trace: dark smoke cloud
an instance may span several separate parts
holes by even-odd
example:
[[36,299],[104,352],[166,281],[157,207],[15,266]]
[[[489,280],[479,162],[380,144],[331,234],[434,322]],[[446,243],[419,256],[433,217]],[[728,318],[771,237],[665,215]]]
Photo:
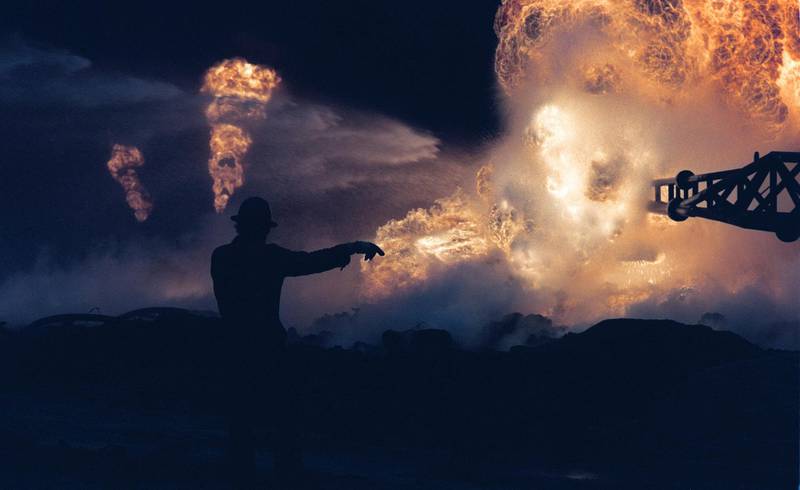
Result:
[[39,317],[68,312],[84,313],[94,308],[105,314],[118,314],[140,307],[152,305],[172,305],[206,309],[213,308],[213,303],[209,301],[210,283],[206,264],[213,248],[214,224],[209,223],[204,233],[185,238],[181,244],[173,245],[158,241],[143,243],[116,243],[111,240],[94,250],[84,259],[60,266],[53,258],[42,256],[32,268],[6,277],[0,284],[0,318],[14,325],[23,325]]
[[[701,323],[716,328],[731,330],[762,346],[778,348],[800,349],[800,316],[796,302],[784,301],[769,291],[752,285],[733,293],[724,290],[724,288],[711,285],[703,290],[684,288],[672,290],[666,297],[639,303],[631,307],[629,317],[652,318],[668,318],[687,323]],[[791,290],[798,270],[798,262],[790,265],[784,285]]]
[[0,44],[0,101],[11,105],[34,106],[58,105],[92,107],[122,105],[167,100],[181,96],[183,92],[172,84],[160,81],[149,80],[127,75],[107,73],[95,69],[89,59],[65,51],[34,46],[19,38],[11,38]]
[[505,316],[499,320],[491,322],[482,329],[481,340],[478,347],[485,350],[508,350],[515,346],[537,346],[560,337],[567,331],[566,327],[555,325],[550,318],[537,314],[524,315],[520,313],[514,313]]

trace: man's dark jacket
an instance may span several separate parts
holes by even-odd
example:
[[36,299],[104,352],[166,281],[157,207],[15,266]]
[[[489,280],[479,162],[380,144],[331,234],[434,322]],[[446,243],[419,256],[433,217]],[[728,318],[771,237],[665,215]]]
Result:
[[345,244],[313,252],[292,251],[273,244],[250,242],[237,237],[232,243],[218,247],[212,254],[211,273],[220,314],[225,322],[228,336],[238,344],[256,349],[265,342],[271,344],[284,342],[286,333],[281,323],[279,313],[281,289],[285,278],[317,273],[348,265],[353,245]]

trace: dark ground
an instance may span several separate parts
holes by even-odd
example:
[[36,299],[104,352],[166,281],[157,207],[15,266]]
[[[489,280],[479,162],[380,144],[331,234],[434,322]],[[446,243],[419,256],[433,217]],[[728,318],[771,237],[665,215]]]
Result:
[[[794,489],[798,487],[800,388],[798,353],[762,349],[731,333],[666,321],[608,320],[580,333],[503,352],[461,350],[444,331],[420,330],[387,333],[381,346],[360,345],[352,349],[318,347],[319,335],[293,345],[293,374],[303,416],[307,467],[317,488],[334,489]],[[148,318],[107,319],[101,326],[79,326],[68,321],[0,334],[0,489],[91,488],[225,488],[223,461],[225,435],[219,394],[225,383],[216,349],[221,334],[217,320],[174,311]],[[265,481],[271,477],[269,433],[264,429],[258,467]]]

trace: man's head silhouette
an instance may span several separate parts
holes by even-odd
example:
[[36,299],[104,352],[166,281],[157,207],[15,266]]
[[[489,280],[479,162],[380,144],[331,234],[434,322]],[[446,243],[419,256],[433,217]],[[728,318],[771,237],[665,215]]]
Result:
[[247,237],[266,237],[271,228],[278,226],[272,219],[271,210],[267,201],[259,197],[249,197],[241,203],[238,213],[230,218],[236,223],[236,229],[239,235]]

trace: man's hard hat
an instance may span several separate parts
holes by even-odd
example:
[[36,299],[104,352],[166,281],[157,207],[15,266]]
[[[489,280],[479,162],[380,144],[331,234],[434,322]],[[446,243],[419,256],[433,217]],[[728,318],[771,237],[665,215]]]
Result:
[[249,197],[242,202],[239,209],[238,214],[231,216],[231,220],[240,223],[254,224],[274,227],[278,225],[272,219],[270,207],[267,201],[259,197]]

